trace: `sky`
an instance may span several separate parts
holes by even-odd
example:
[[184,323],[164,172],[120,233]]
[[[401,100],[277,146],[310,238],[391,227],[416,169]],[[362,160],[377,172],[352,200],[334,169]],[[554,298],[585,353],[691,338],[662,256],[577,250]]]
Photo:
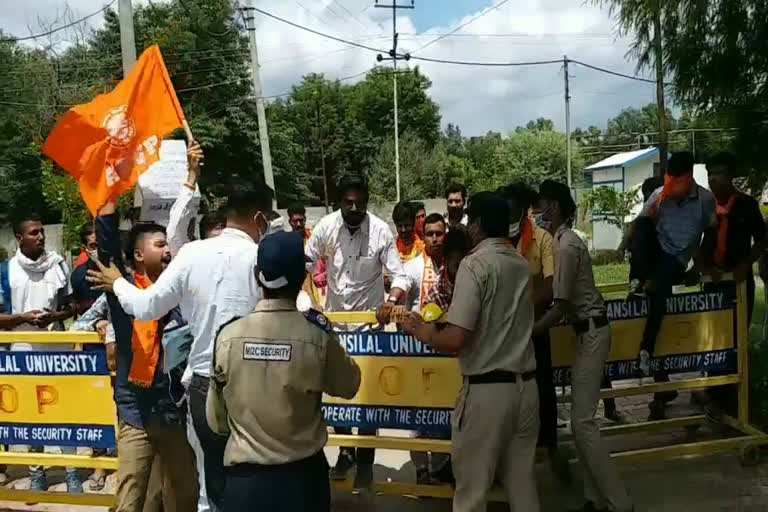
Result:
[[[414,8],[397,10],[397,25],[400,51],[421,57],[482,62],[524,62],[570,58],[626,74],[635,74],[635,65],[627,55],[629,41],[618,36],[615,22],[606,10],[581,0],[511,0],[458,30],[455,36],[446,37],[422,49],[428,43],[504,0],[414,0]],[[562,63],[537,66],[505,67],[476,67],[412,61],[398,66],[418,67],[433,81],[429,94],[440,106],[443,126],[449,123],[457,124],[465,136],[480,135],[492,130],[506,134],[530,120],[541,117],[552,119],[558,129],[565,129],[564,82]],[[264,96],[285,93],[308,72],[324,73],[330,80],[362,73],[376,64],[376,53],[323,38],[256,13],[257,35]],[[375,7],[374,0],[253,0],[256,7],[306,27],[385,51],[392,47],[392,9]],[[655,85],[611,76],[573,64],[569,66],[571,102],[571,127],[605,126],[608,119],[627,107],[641,107],[655,100]],[[3,0],[4,8],[0,16],[0,29],[17,37],[39,31],[38,19],[54,21],[65,5],[64,0]],[[106,4],[108,0],[69,0],[68,4],[74,18],[86,16]],[[86,22],[90,28],[97,28],[104,19],[99,14]],[[401,5],[410,5],[412,0],[397,0]],[[149,0],[134,0],[135,6]]]

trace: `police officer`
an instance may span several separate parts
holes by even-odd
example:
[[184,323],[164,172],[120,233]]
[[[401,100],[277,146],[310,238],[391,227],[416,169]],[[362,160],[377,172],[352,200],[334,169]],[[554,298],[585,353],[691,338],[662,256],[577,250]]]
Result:
[[537,512],[539,508],[534,471],[534,462],[539,425],[538,392],[535,377],[535,361],[531,335],[534,319],[534,310],[530,295],[528,263],[508,241],[509,227],[508,204],[501,196],[483,191],[470,199],[468,211],[468,230],[474,247],[460,264],[456,277],[454,294],[447,316],[447,325],[441,330],[423,322],[417,313],[412,313],[404,322],[405,330],[440,351],[457,354],[463,377],[463,386],[452,417],[453,465],[456,481],[453,511],[478,512],[486,510],[488,496],[497,471],[512,509],[517,512]]
[[320,408],[322,393],[352,399],[360,384],[360,371],[356,363],[346,355],[326,318],[312,309],[305,316],[296,310],[296,300],[306,274],[302,233],[279,232],[264,238],[259,246],[257,276],[264,298],[249,316],[233,321],[222,328],[216,339],[213,374],[206,404],[207,420],[214,432],[229,436],[224,459],[226,481],[224,511],[238,512],[255,509],[286,512],[331,509],[328,466],[323,450],[327,440],[326,425]]
[[605,511],[626,512],[632,510],[632,504],[605,447],[601,443],[599,428],[595,419],[604,367],[610,351],[611,331],[602,297],[595,285],[589,252],[584,243],[570,227],[576,208],[569,189],[566,185],[546,179],[541,185],[538,205],[543,222],[549,229],[554,238],[553,243],[555,258],[553,289],[554,305],[536,323],[533,330],[534,336],[542,335],[566,317],[571,323],[578,337],[573,360],[571,382],[572,392],[571,422],[577,450],[584,465],[584,480],[586,503],[580,511]]

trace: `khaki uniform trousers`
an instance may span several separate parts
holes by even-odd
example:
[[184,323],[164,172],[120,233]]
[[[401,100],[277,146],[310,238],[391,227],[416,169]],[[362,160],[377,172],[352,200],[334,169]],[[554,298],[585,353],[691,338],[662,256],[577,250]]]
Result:
[[[119,464],[117,475],[116,512],[143,512],[146,500],[155,501],[151,498],[161,493],[164,512],[196,512],[198,497],[198,483],[194,454],[186,438],[184,423],[167,424],[156,418],[151,418],[146,429],[139,429],[122,422],[119,426],[118,441]],[[150,484],[150,477],[155,481]]]
[[610,351],[611,341],[611,328],[607,326],[595,329],[590,320],[590,330],[578,336],[571,376],[572,394],[571,423],[577,449],[584,468],[583,475],[586,499],[592,502],[599,509],[607,508],[617,512],[632,511],[632,506],[626,490],[619,477],[618,471],[601,441],[599,427],[595,419],[605,364]]
[[524,381],[519,377],[517,382],[471,384],[465,379],[452,419],[453,465],[456,487],[453,505],[453,512],[485,512],[489,493],[497,473],[503,486],[511,508],[513,512],[539,512],[539,505],[534,470],[534,463],[539,427],[539,402],[537,385],[535,379]]

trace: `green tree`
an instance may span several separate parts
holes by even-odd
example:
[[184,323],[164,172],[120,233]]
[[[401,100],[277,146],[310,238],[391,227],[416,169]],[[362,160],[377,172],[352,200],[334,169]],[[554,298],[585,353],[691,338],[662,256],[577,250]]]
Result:
[[[502,140],[493,153],[488,165],[481,169],[479,181],[485,189],[493,189],[514,182],[521,181],[537,187],[545,178],[566,182],[566,141],[565,134],[553,131],[525,130],[516,130],[512,135]],[[584,165],[584,161],[578,148],[574,146],[572,154],[572,164],[574,183],[578,185],[582,179],[581,175]]]
[[581,210],[585,219],[589,212],[598,213],[610,224],[620,228],[624,227],[626,218],[630,215],[633,207],[637,205],[640,199],[637,190],[632,190],[625,192],[621,192],[610,186],[600,186],[591,189],[584,194],[581,203]]

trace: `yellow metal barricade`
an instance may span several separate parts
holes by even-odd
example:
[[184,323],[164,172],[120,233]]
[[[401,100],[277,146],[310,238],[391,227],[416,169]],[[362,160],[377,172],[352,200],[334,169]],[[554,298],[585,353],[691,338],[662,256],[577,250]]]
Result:
[[[702,389],[727,384],[738,384],[738,416],[725,418],[725,423],[735,430],[736,436],[613,453],[614,459],[635,461],[667,458],[686,455],[702,455],[740,448],[743,462],[759,461],[759,445],[768,444],[768,435],[749,424],[748,333],[745,284],[736,286],[736,308],[703,313],[687,322],[693,330],[685,332],[677,346],[682,350],[703,353],[736,347],[738,372],[729,375],[691,378],[602,390],[602,399],[653,393],[661,391]],[[408,365],[409,356],[397,360],[381,357],[386,364],[361,355],[358,359],[364,372],[364,384],[355,400],[364,404],[445,408],[450,406],[461,382],[455,358],[423,358],[424,364]],[[0,377],[0,426],[20,421],[37,422],[35,414],[48,414],[50,424],[70,421],[73,410],[72,393],[78,393],[81,423],[103,419],[105,414],[117,421],[111,389],[95,391],[91,388],[63,384],[55,404],[52,391],[38,393],[37,386],[57,386],[51,378],[15,375],[6,371]],[[404,437],[340,435],[330,434],[328,444],[334,446],[451,453],[450,440],[418,439]],[[117,469],[118,458],[0,451],[0,464]],[[0,500],[65,504],[113,506],[114,496],[106,494],[73,495],[57,492],[33,492],[0,488]],[[63,344],[80,346],[85,343],[100,343],[98,334],[70,332],[0,332],[0,343],[28,342],[38,344]],[[699,414],[664,420],[606,427],[602,429],[604,435],[635,434],[695,427],[707,421],[705,416]],[[424,486],[403,482],[375,482],[373,492],[400,495],[414,495],[450,498],[453,493],[448,485]],[[628,326],[614,326],[614,347],[611,358],[620,359],[636,352],[637,331],[643,323],[628,319]],[[7,386],[13,386],[24,379],[37,381],[30,383],[36,395],[25,411],[6,412],[12,404]],[[569,363],[572,334],[567,327],[552,331],[554,367]],[[330,320],[336,323],[358,324],[377,323],[373,312],[327,313]],[[708,326],[734,320],[730,315],[735,315],[735,329],[731,340],[720,331],[708,330]],[[421,393],[402,383],[419,377]],[[601,291],[613,293],[621,291],[621,285],[611,285]],[[342,404],[347,401],[328,398],[324,405]],[[351,480],[337,484],[340,489],[351,489]],[[371,343],[362,332],[355,343]],[[82,379],[83,386],[94,386],[94,379]],[[406,339],[391,338],[393,343],[413,343]],[[503,499],[502,493],[494,492],[491,499]],[[661,342],[657,352],[671,349]],[[376,374],[374,378],[365,378],[366,370]],[[561,394],[560,401],[569,401],[569,394]],[[61,411],[53,413],[53,407],[61,407]],[[669,336],[680,335],[678,330]],[[427,350],[419,344],[418,350]]]
[[[736,285],[735,307],[724,307],[720,304],[719,309],[697,313],[695,301],[703,301],[702,293],[677,296],[684,308],[687,299],[692,312],[681,315],[680,319],[665,319],[655,354],[656,358],[675,354],[681,358],[701,356],[724,357],[723,353],[735,349],[737,370],[734,374],[677,379],[666,382],[639,384],[601,391],[601,398],[613,398],[677,390],[695,390],[724,385],[738,385],[738,415],[734,418],[726,416],[723,421],[735,430],[735,435],[696,442],[684,443],[612,453],[612,457],[620,461],[656,460],[680,456],[703,455],[730,450],[739,449],[743,463],[756,463],[760,457],[760,446],[768,443],[768,435],[749,424],[748,338],[746,286],[743,282]],[[379,436],[356,436],[331,434],[328,445],[339,446],[450,453],[450,441]],[[605,435],[628,435],[697,427],[706,422],[707,418],[702,413],[669,419],[605,427],[600,431]],[[644,319],[638,317],[622,322],[613,322],[613,345],[610,360],[634,359],[638,351]],[[398,482],[375,482],[374,489],[376,493],[441,497],[452,497],[452,489],[448,486],[427,486]],[[570,365],[575,334],[570,326],[553,329],[551,333],[552,341],[553,367]],[[327,313],[333,323],[376,324],[375,312]],[[600,287],[602,292],[615,294],[626,289],[626,285],[617,284]],[[366,361],[362,366],[365,380],[365,369],[379,369]],[[557,399],[562,402],[570,401],[570,394],[563,393]],[[503,499],[502,493],[494,492],[491,499]],[[351,488],[351,481],[340,483],[341,488]],[[560,436],[561,441],[569,441],[572,437]]]

